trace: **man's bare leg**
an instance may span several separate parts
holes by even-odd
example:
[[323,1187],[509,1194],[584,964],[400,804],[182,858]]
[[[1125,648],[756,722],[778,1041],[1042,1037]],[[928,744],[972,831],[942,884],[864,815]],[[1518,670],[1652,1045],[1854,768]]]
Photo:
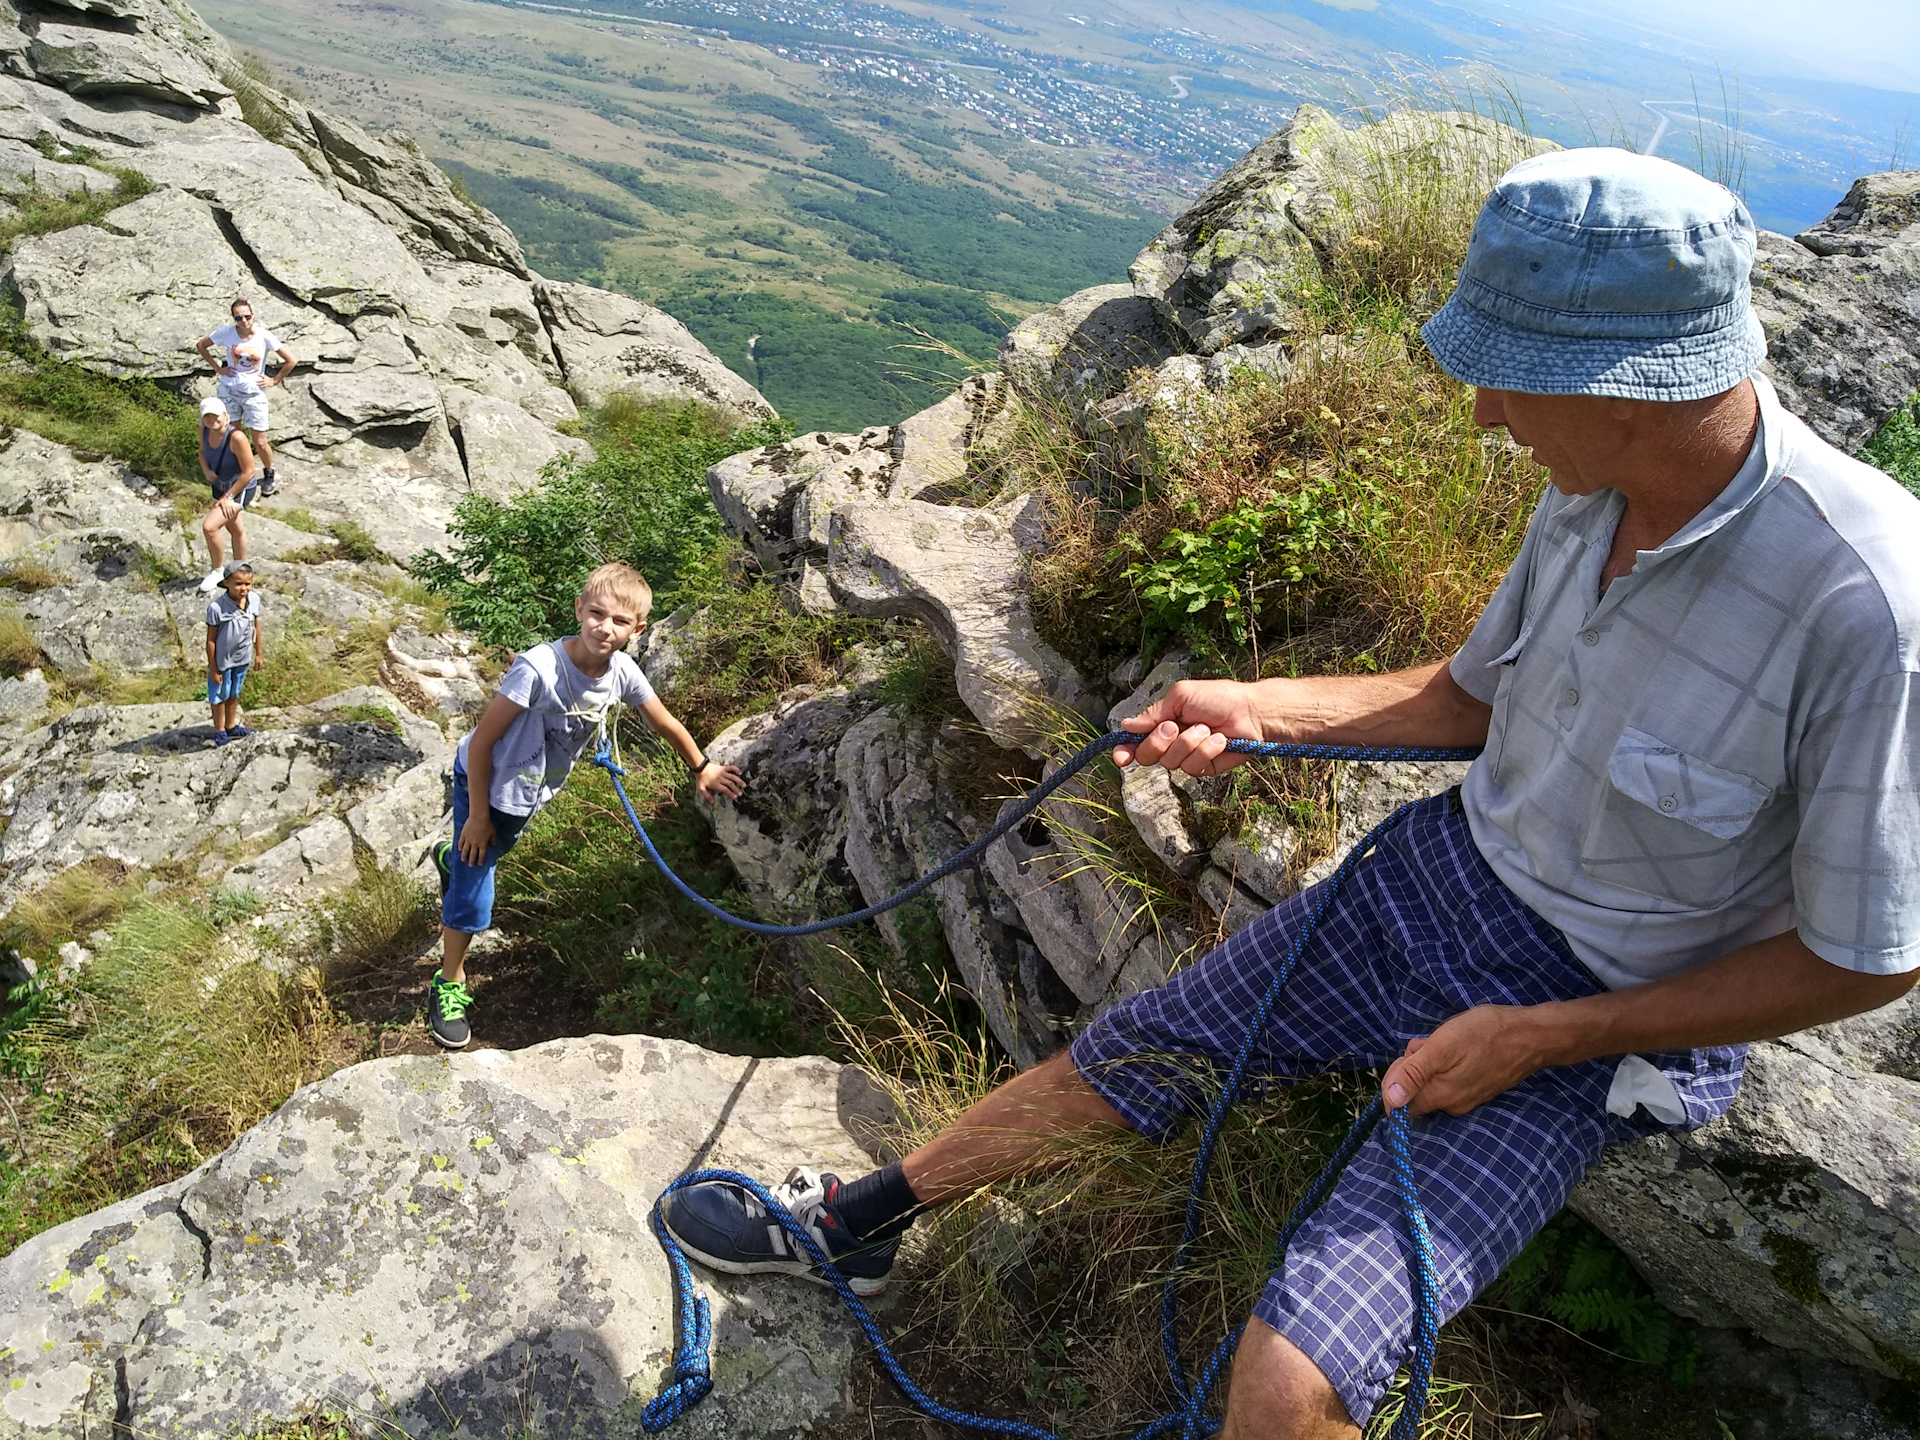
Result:
[[1103,1127],[1126,1128],[1121,1116],[1081,1078],[1065,1050],[995,1089],[929,1142],[902,1160],[905,1179],[921,1205],[931,1207],[960,1199],[991,1183],[1062,1166],[1070,1158],[1071,1146],[1062,1143],[1086,1131]]
[[1222,1440],[1358,1440],[1361,1431],[1352,1422],[1342,1400],[1313,1360],[1280,1333],[1256,1318],[1248,1321],[1233,1362]]

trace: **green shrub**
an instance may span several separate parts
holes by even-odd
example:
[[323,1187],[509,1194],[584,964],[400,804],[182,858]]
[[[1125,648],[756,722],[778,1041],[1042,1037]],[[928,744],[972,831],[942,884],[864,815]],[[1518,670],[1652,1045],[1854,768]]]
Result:
[[504,502],[472,495],[461,502],[449,531],[455,541],[449,554],[429,550],[411,566],[431,591],[446,598],[451,619],[493,645],[519,650],[574,629],[573,604],[585,574],[606,560],[623,560],[645,574],[654,590],[656,613],[664,615],[678,603],[683,579],[709,554],[723,531],[704,482],[707,468],[731,453],[786,437],[791,430],[775,421],[734,430],[718,413],[698,404],[655,402],[619,394],[584,416],[583,429],[598,453],[589,463],[565,456],[550,465],[538,487]]
[[1910,491],[1920,495],[1920,392],[1916,392],[1903,406],[1894,413],[1860,452],[1860,457],[1891,475]]

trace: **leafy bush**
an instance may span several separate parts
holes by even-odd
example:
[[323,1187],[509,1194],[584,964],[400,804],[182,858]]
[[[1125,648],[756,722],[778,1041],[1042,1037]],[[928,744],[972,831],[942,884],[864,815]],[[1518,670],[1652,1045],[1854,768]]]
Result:
[[1916,392],[1905,405],[1896,411],[1860,452],[1860,457],[1891,475],[1910,491],[1920,495],[1920,392]]
[[574,629],[573,604],[584,575],[606,560],[623,560],[648,576],[660,615],[675,606],[685,576],[709,554],[723,531],[706,489],[706,468],[736,451],[782,439],[792,432],[777,420],[734,430],[716,412],[697,404],[642,401],[619,395],[586,416],[585,429],[598,454],[590,463],[564,456],[551,465],[538,487],[503,503],[476,494],[461,501],[449,530],[455,541],[450,554],[428,551],[411,567],[433,592],[448,599],[450,618],[492,644],[519,650]]

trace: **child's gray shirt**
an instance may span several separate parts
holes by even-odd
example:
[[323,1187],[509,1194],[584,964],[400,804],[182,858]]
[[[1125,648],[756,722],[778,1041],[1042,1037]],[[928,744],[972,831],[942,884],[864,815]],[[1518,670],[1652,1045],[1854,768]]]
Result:
[[221,672],[251,664],[252,660],[257,618],[261,612],[261,600],[258,592],[249,592],[245,607],[238,606],[229,594],[223,592],[216,595],[206,609],[206,625],[216,631],[214,669]]
[[[655,698],[653,689],[638,665],[623,652],[615,652],[606,672],[596,679],[584,675],[566,656],[563,640],[539,645],[517,657],[499,686],[499,695],[524,708],[494,746],[489,805],[507,814],[530,815],[546,804],[564,783],[578,757],[594,737],[599,721],[617,702],[636,709]],[[457,764],[465,774],[471,733],[458,745]]]

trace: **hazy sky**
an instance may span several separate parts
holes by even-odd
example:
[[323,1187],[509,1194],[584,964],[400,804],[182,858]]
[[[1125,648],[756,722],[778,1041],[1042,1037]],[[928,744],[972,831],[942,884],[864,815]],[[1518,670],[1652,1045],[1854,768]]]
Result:
[[1700,54],[1704,60],[1770,61],[1793,74],[1815,69],[1835,78],[1920,93],[1920,0],[1829,0],[1815,5],[1803,0],[1569,0],[1569,6],[1609,14],[1656,32],[1709,46]]

